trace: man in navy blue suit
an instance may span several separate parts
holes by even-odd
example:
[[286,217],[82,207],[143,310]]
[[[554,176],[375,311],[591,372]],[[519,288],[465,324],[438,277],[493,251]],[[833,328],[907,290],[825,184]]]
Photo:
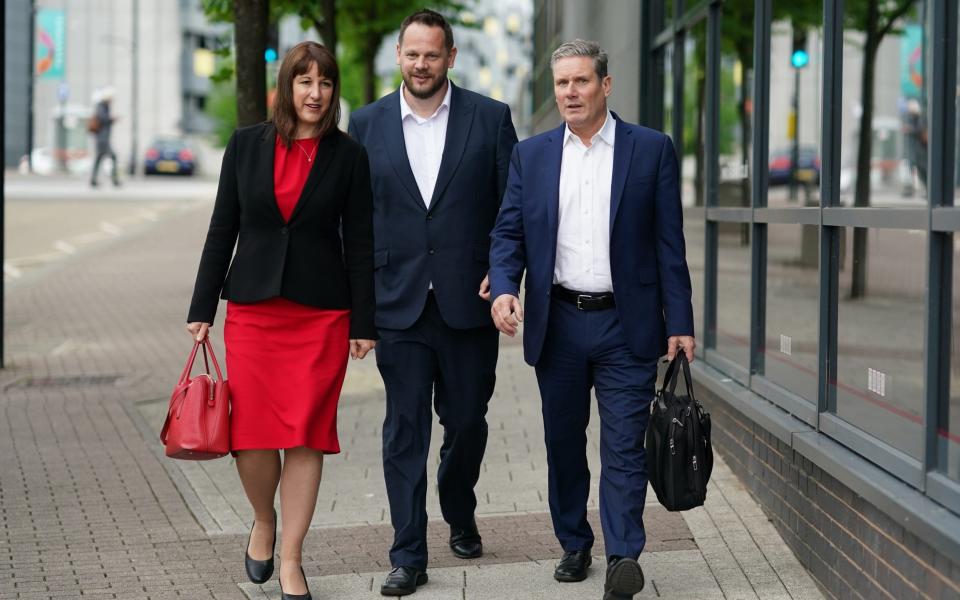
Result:
[[[683,351],[693,361],[694,341],[690,281],[685,255],[676,153],[669,138],[661,133],[624,122],[606,109],[613,82],[607,72],[607,56],[596,43],[577,40],[561,45],[550,58],[557,105],[565,124],[518,144],[512,154],[506,193],[491,239],[490,284],[494,300],[491,310],[497,328],[512,337],[523,320],[524,359],[535,368],[541,395],[548,460],[549,503],[555,532],[564,552],[553,576],[562,582],[586,579],[594,540],[586,510],[590,481],[586,455],[586,430],[590,413],[590,388],[595,388],[601,423],[600,513],[608,564],[603,600],[627,600],[644,587],[643,573],[637,561],[646,541],[642,518],[648,480],[644,440],[655,383],[657,358]],[[524,270],[526,319],[518,296]]]
[[457,558],[476,558],[482,554],[482,542],[475,520],[475,490],[487,439],[486,410],[494,388],[499,335],[490,318],[487,281],[490,236],[506,183],[509,158],[517,139],[508,106],[453,85],[446,76],[457,56],[449,23],[436,12],[422,9],[401,24],[396,56],[404,80],[399,90],[353,113],[348,130],[366,148],[370,163],[374,203],[376,323],[380,336],[375,358],[386,388],[386,415],[383,427],[384,472],[395,538],[389,555],[393,568],[380,589],[383,595],[400,596],[410,594],[427,581],[426,470],[434,405],[444,430],[438,477],[438,491],[443,517],[450,526],[450,548]]

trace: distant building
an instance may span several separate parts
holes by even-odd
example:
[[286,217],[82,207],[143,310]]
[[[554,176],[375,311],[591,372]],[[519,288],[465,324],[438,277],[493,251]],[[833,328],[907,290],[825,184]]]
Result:
[[[213,125],[203,112],[210,87],[209,76],[214,60],[211,50],[229,40],[231,25],[208,23],[197,0],[14,0],[5,3],[6,21],[5,166],[16,165],[26,150],[30,112],[27,104],[30,63],[30,12],[35,9],[38,18],[34,39],[41,42],[36,55],[43,57],[53,52],[60,62],[56,71],[33,73],[33,146],[41,153],[52,153],[59,145],[68,148],[68,157],[82,169],[90,144],[85,126],[99,90],[110,85],[115,91],[112,112],[118,119],[113,134],[112,144],[122,164],[130,160],[133,114],[137,113],[139,161],[146,146],[154,137],[209,132]],[[138,97],[136,111],[133,103],[133,38],[137,40]],[[43,29],[52,26],[64,25],[53,37]],[[134,7],[138,13],[134,24]]]

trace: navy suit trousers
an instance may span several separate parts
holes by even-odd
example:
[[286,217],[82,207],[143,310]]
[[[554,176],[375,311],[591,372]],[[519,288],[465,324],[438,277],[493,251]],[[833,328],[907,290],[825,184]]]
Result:
[[468,527],[473,521],[477,503],[474,488],[478,480],[487,439],[486,411],[495,383],[499,333],[493,326],[468,329],[452,329],[444,321],[431,291],[421,315],[412,327],[403,330],[381,329],[375,352],[378,366],[386,388],[386,415],[383,427],[383,465],[392,523],[395,535],[390,555],[392,565],[427,569],[426,467],[430,445],[433,406],[444,430],[438,475],[438,495],[444,519],[453,527]]
[[600,515],[607,555],[638,558],[646,541],[642,518],[648,478],[644,440],[657,375],[656,360],[640,359],[629,348],[616,310],[580,311],[572,304],[553,298],[542,354],[536,365],[536,373],[541,394],[548,464],[549,502],[555,533],[564,551],[588,550],[593,546],[594,534],[587,520],[587,503],[590,487],[590,475],[586,455],[586,430],[590,416],[590,388],[595,389],[601,423],[600,446],[601,469],[600,484]]

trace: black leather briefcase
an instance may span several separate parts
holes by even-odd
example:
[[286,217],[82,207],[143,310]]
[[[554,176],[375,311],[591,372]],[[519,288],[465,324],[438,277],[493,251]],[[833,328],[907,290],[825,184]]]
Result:
[[[713,465],[713,454],[710,437],[711,424],[709,415],[695,398],[688,362],[682,348],[668,367],[663,383],[651,406],[651,415],[646,434],[646,449],[650,483],[656,493],[658,500],[669,511],[681,511],[703,505],[706,497],[707,486]],[[686,395],[677,395],[676,390],[681,371],[686,385]]]

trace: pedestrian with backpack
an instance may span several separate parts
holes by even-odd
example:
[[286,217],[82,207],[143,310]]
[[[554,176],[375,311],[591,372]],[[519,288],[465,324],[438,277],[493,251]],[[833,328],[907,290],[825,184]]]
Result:
[[114,94],[113,87],[108,87],[100,92],[98,101],[93,115],[88,123],[88,131],[95,136],[95,158],[91,174],[90,186],[94,188],[98,186],[97,180],[101,162],[105,158],[109,158],[112,162],[111,178],[114,186],[119,187],[117,159],[110,143],[110,138],[113,124],[116,118],[111,116],[111,104]]

